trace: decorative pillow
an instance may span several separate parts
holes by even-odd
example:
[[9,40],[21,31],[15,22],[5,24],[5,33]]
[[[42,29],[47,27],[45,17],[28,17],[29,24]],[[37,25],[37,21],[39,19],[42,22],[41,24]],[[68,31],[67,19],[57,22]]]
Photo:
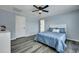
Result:
[[65,28],[58,28],[60,29],[60,33],[65,33]]
[[59,29],[55,28],[55,30],[54,28],[52,32],[56,32],[59,33],[61,31]]
[[48,31],[52,32],[53,28],[49,28]]
[[61,33],[65,33],[65,28],[49,28],[48,31],[53,32],[54,29],[59,29],[56,31],[59,31]]

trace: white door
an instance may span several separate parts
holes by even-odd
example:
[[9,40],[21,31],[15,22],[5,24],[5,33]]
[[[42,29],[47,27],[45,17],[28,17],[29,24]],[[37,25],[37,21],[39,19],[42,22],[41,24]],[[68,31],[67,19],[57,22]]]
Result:
[[26,26],[25,28],[26,23],[25,22],[26,18],[22,16],[16,16],[16,38],[25,36],[26,34]]

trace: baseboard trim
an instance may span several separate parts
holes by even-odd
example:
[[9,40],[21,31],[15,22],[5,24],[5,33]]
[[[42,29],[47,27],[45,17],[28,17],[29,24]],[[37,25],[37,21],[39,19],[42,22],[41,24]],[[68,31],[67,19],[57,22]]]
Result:
[[[27,35],[21,37],[27,37],[32,36],[37,34],[30,34],[32,35]],[[14,37],[16,38],[12,38],[12,40],[15,40],[17,38],[22,38],[20,37]]]
[[[73,39],[67,38],[67,40],[69,40],[79,42],[79,40],[77,39]],[[32,35],[26,35],[22,37],[27,37],[32,36],[37,34],[30,34]],[[14,37],[16,38],[12,38],[11,40],[15,40],[17,38],[22,38],[20,37]]]
[[67,40],[76,41],[74,42],[79,42],[79,40],[77,39],[73,39],[67,38]]

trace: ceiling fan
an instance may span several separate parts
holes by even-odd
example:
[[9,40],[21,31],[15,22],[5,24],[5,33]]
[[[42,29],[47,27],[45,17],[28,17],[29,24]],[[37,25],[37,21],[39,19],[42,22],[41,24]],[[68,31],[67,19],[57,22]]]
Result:
[[33,7],[34,7],[38,10],[31,11],[34,12],[38,11],[40,15],[42,12],[49,12],[47,10],[43,10],[48,7],[50,7],[48,5],[44,6],[39,6],[33,5]]

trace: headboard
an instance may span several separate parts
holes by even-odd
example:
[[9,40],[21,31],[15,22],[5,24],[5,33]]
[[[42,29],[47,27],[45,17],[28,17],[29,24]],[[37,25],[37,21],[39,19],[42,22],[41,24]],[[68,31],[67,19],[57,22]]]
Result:
[[65,28],[66,33],[67,31],[67,25],[66,24],[62,24],[56,25],[58,24],[54,24],[49,26],[51,28]]

